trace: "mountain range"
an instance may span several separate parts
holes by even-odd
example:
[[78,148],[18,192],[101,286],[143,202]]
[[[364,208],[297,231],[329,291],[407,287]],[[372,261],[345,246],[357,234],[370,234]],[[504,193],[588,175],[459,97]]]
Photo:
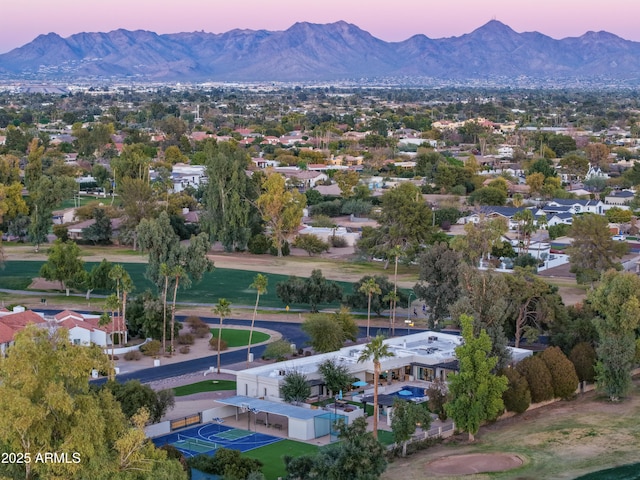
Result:
[[607,32],[588,32],[579,37],[555,39],[537,32],[518,33],[503,23],[493,20],[470,33],[457,37],[431,39],[424,35],[415,35],[402,42],[386,42],[352,24],[341,21],[329,24],[297,23],[284,31],[234,30],[219,34],[201,32],[162,34],[142,30],[130,31],[121,29],[105,33],[80,33],[64,38],[54,33],[39,36],[29,43],[0,56],[0,77],[30,79],[128,78],[143,81],[236,81],[240,82],[273,81],[289,82],[386,78],[479,79],[524,77],[534,79],[620,79],[637,83],[640,78],[640,42],[629,41]]

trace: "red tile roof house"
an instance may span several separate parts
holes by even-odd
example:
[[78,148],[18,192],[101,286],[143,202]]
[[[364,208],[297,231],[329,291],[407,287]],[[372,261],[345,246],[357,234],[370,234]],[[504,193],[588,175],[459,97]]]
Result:
[[59,326],[66,328],[69,332],[69,338],[72,343],[78,345],[86,345],[95,344],[101,347],[106,347],[112,345],[114,333],[121,334],[126,340],[127,332],[126,328],[122,323],[122,319],[117,316],[111,321],[101,327],[99,324],[100,320],[99,316],[93,315],[84,315],[68,310],[55,314],[54,318]]
[[0,356],[5,357],[7,348],[13,344],[15,340],[15,336],[29,324],[34,324],[43,327],[47,326],[46,320],[40,315],[30,310],[25,310],[20,307],[15,307],[13,312],[4,311],[0,311]]

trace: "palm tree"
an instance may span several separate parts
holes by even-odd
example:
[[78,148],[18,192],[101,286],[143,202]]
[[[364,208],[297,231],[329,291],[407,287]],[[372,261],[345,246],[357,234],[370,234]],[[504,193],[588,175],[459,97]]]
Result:
[[164,277],[163,300],[163,316],[162,339],[162,349],[163,355],[166,354],[166,320],[167,300],[167,296],[169,281],[169,277],[171,274],[171,270],[167,264],[163,262],[159,268],[160,275]]
[[393,316],[390,317],[390,326],[389,331],[391,336],[393,336],[395,332],[395,312],[397,304],[399,297],[398,293],[394,291],[389,293],[383,297],[383,302],[389,302],[389,306]]
[[384,338],[382,335],[378,335],[367,344],[362,351],[358,359],[358,363],[360,363],[372,360],[374,365],[374,410],[373,435],[377,440],[378,424],[378,412],[379,408],[378,403],[378,384],[381,368],[380,362],[384,358],[391,357],[395,355],[384,342]]
[[[121,282],[127,273],[123,266],[121,264],[117,264],[110,270],[109,274],[109,278],[116,283],[116,298],[118,303],[117,310],[117,316],[120,317],[121,298],[120,295]],[[114,326],[114,334],[115,332],[115,324]],[[121,328],[118,326],[118,330]]]
[[394,246],[389,252],[389,256],[393,256],[395,265],[394,270],[394,280],[393,303],[393,308],[391,314],[391,326],[392,330],[391,335],[395,335],[395,322],[397,299],[398,299],[397,290],[397,279],[398,263],[399,257],[402,252],[400,246]]
[[[105,311],[111,311],[111,321],[112,325],[111,340],[111,370],[109,376],[110,379],[113,379],[115,371],[115,336],[116,328],[115,324],[116,312],[119,312],[120,307],[120,303],[119,299],[117,295],[111,294],[106,298],[105,305]],[[104,324],[101,320],[100,325]],[[107,322],[108,322],[108,317],[106,318]]]
[[364,293],[368,296],[368,307],[367,330],[367,339],[371,338],[370,337],[370,317],[372,296],[375,294],[380,296],[381,292],[380,286],[376,283],[375,278],[369,278],[359,287],[359,292]]
[[174,352],[174,344],[175,322],[175,314],[176,306],[177,292],[180,280],[187,277],[187,274],[184,268],[180,265],[176,265],[171,271],[171,274],[174,279],[174,286],[173,301],[171,313],[171,334],[170,355],[173,356]]
[[217,344],[217,373],[220,374],[221,348],[221,344],[222,326],[224,318],[229,316],[231,312],[231,302],[224,298],[219,298],[217,305],[214,307],[213,312],[220,318],[219,323],[218,337]]
[[122,283],[122,309],[121,326],[124,333],[124,344],[126,345],[128,338],[128,332],[126,326],[126,318],[127,296],[130,291],[134,290],[135,287],[131,278],[129,274],[125,271],[121,281]]
[[251,354],[252,336],[254,328],[254,324],[257,312],[260,296],[267,292],[268,279],[265,275],[257,274],[254,278],[253,282],[249,287],[257,291],[256,300],[253,313],[251,325],[248,345],[247,362],[247,369],[249,365],[249,359]]

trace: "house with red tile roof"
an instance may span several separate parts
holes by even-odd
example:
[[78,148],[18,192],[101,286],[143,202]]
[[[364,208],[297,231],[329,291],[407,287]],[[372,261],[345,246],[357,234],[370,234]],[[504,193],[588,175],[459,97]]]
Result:
[[12,313],[6,310],[0,312],[0,356],[5,356],[7,348],[14,343],[16,335],[25,328],[28,324],[34,324],[39,326],[46,327],[47,323],[43,316],[36,313],[30,310],[26,310],[22,307],[15,307]]
[[112,346],[114,335],[118,334],[126,338],[127,334],[126,328],[123,324],[121,317],[117,316],[111,321],[104,325],[100,325],[100,317],[96,315],[85,315],[68,310],[59,313],[54,316],[58,326],[66,328],[69,332],[69,338],[72,343],[78,345],[86,345],[95,344],[102,347]]

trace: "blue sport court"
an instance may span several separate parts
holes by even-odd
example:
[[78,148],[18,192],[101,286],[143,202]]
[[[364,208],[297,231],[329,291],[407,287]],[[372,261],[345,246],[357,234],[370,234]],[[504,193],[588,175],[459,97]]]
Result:
[[237,450],[244,452],[265,446],[283,440],[281,438],[255,432],[228,427],[217,423],[198,426],[154,438],[153,442],[158,447],[169,444],[177,448],[187,457],[195,456],[200,454],[213,455],[218,448],[224,448]]

